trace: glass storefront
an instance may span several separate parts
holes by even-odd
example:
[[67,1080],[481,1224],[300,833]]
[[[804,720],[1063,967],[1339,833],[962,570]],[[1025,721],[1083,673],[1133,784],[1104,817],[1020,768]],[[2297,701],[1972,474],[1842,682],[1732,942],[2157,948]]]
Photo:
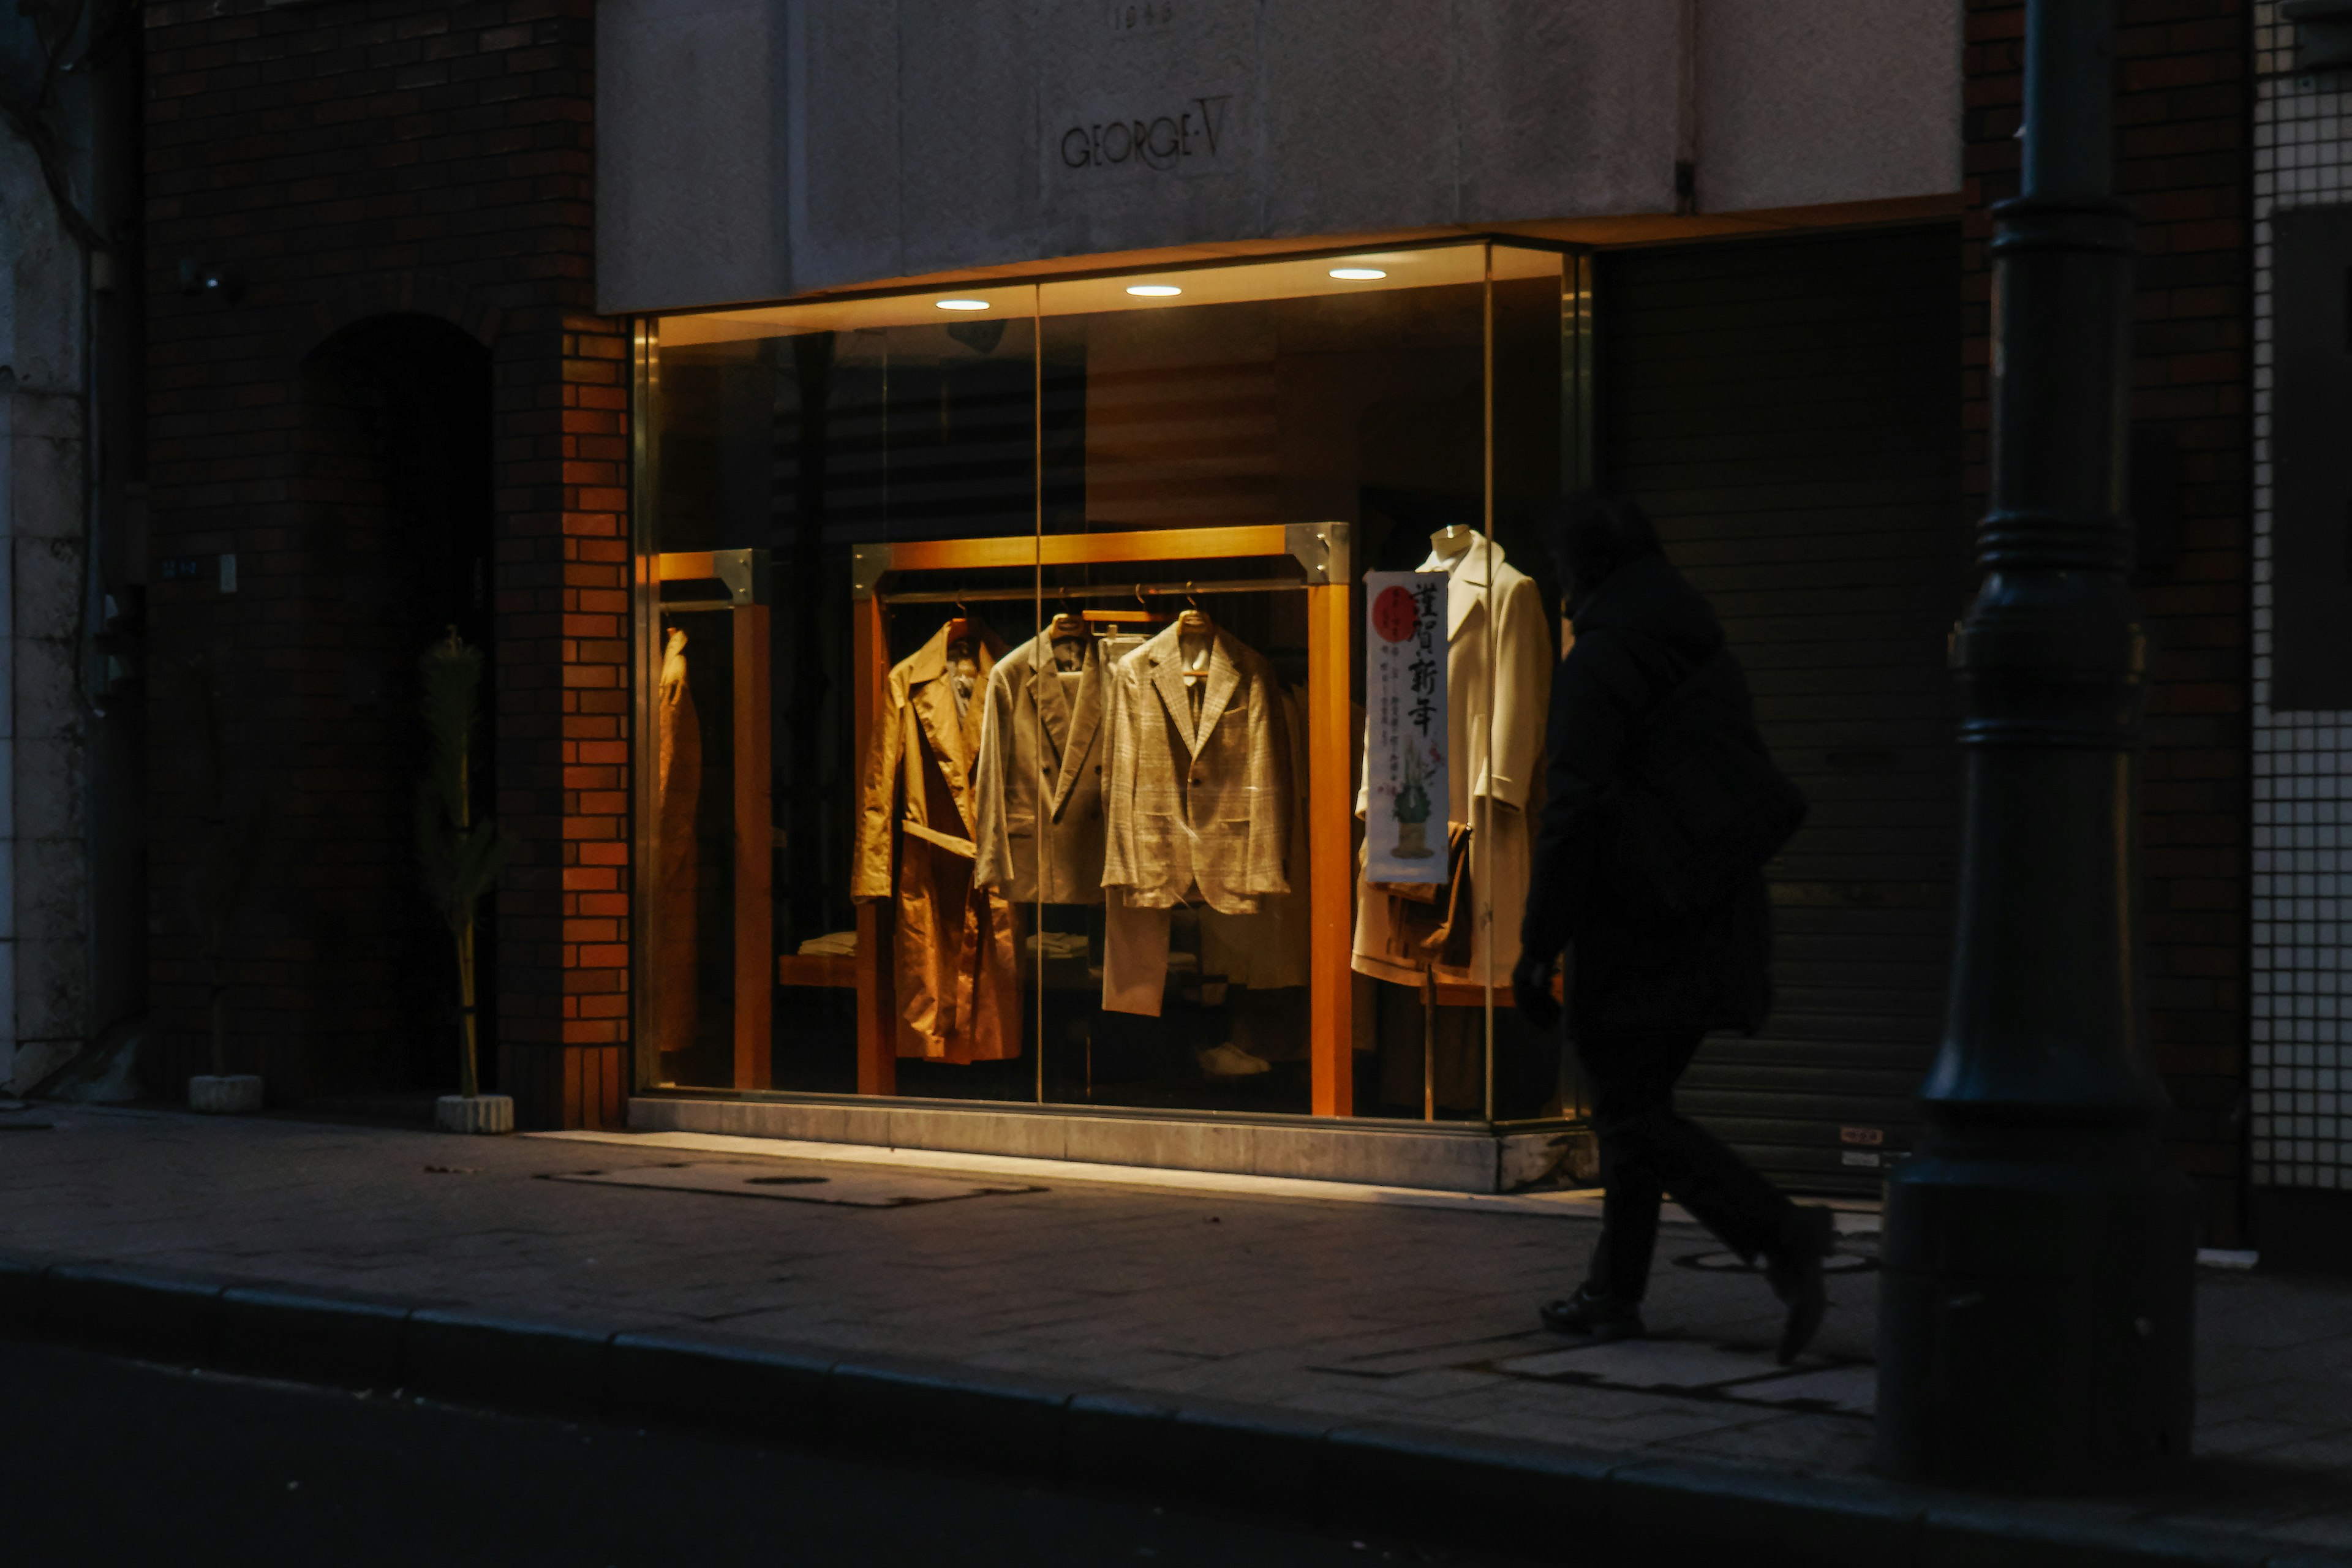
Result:
[[1524,1121],[1562,1111],[1558,1053],[1519,1024],[1507,994],[1539,784],[1544,694],[1564,627],[1536,524],[1589,468],[1590,260],[1561,249],[1481,241],[669,316],[644,322],[639,340],[636,1012],[641,1088],[1464,1121]]

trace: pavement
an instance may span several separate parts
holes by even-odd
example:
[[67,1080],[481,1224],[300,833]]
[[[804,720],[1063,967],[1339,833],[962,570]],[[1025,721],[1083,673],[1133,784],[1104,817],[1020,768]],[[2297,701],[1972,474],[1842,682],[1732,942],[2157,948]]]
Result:
[[[739,1368],[821,1370],[830,1423],[934,1463],[1012,1461],[989,1435],[1052,1432],[1055,1464],[1097,1474],[1146,1414],[1162,1433],[1209,1423],[1221,1453],[1256,1452],[1265,1464],[1190,1471],[1204,1502],[1328,1512],[1360,1502],[1428,1535],[1528,1537],[1487,1528],[1529,1496],[1594,1499],[1591,1531],[1717,1527],[1750,1547],[1777,1530],[1844,1532],[1855,1544],[1790,1561],[2352,1563],[2352,1284],[2232,1269],[2200,1269],[2198,1466],[2188,1482],[2148,1495],[2062,1502],[2000,1501],[1894,1486],[1871,1477],[1874,1216],[1849,1212],[1831,1313],[1811,1355],[1790,1370],[1769,1358],[1780,1310],[1760,1279],[1685,1223],[1662,1237],[1644,1342],[1580,1346],[1534,1327],[1533,1306],[1575,1284],[1594,1230],[1591,1202],[1574,1194],[1498,1199],[683,1135],[473,1139],[398,1128],[72,1106],[0,1114],[0,1248],[34,1263],[0,1275],[0,1321],[68,1337],[114,1310],[101,1286],[206,1302],[206,1340],[142,1347],[156,1360],[225,1354],[237,1321],[252,1344],[280,1345],[300,1301],[378,1303],[413,1347],[460,1322],[557,1331],[593,1347],[607,1414],[632,1360],[697,1346]],[[686,1422],[688,1373],[662,1373],[639,1393]],[[1425,1509],[1358,1493],[1381,1475],[1424,1492]],[[1563,1506],[1540,1528],[1569,1544],[1584,1526]],[[917,1384],[961,1402],[929,1407],[903,1396]]]

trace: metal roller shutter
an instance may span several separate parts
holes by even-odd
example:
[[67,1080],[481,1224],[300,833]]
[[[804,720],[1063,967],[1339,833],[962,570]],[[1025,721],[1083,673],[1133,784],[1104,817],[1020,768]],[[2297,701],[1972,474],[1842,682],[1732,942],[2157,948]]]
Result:
[[1913,1098],[1938,1036],[1948,960],[1958,833],[1957,700],[1945,664],[1945,638],[1969,589],[1969,532],[1960,499],[1959,236],[1944,226],[1604,255],[1600,276],[1601,452],[1607,481],[1649,506],[1676,563],[1713,602],[1750,677],[1766,739],[1813,803],[1809,826],[1769,870],[1775,907],[1777,1014],[1759,1037],[1711,1040],[1685,1080],[1680,1103],[1785,1185],[1819,1192],[1874,1193],[1887,1156],[1911,1148],[1917,1121]]

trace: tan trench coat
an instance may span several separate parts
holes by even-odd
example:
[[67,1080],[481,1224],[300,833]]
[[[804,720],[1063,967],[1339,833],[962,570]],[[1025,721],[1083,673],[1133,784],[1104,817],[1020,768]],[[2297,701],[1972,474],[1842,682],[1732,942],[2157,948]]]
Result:
[[1004,648],[975,621],[977,679],[961,713],[948,676],[946,624],[920,650],[891,670],[875,722],[865,774],[852,891],[860,902],[895,897],[894,966],[898,1056],[960,1063],[1020,1056],[1022,1000],[1018,981],[1016,914],[1009,901],[972,883],[978,805],[975,778],[988,677]]
[[658,745],[656,783],[657,895],[656,933],[656,972],[653,983],[653,1031],[658,1049],[681,1052],[696,1044],[699,1022],[698,954],[698,814],[701,773],[698,721],[689,686],[686,632],[673,627],[667,634],[658,690]]
[[975,880],[1015,903],[1101,905],[1105,833],[1102,795],[1105,664],[1092,637],[1086,637],[1082,669],[1067,675],[1056,668],[1052,643],[1042,634],[1000,660],[989,675],[977,777],[980,813]]
[[[1528,808],[1541,764],[1555,650],[1538,587],[1481,537],[1450,564],[1433,553],[1418,571],[1448,570],[1448,818],[1473,829],[1473,889],[1478,906],[1469,962],[1461,968],[1439,964],[1441,980],[1483,984],[1490,972],[1495,984],[1507,987],[1516,961],[1532,857]],[[1395,951],[1388,894],[1360,882],[1353,953],[1354,970],[1378,978],[1418,985],[1427,960]],[[1360,788],[1356,810],[1364,816],[1369,802]]]

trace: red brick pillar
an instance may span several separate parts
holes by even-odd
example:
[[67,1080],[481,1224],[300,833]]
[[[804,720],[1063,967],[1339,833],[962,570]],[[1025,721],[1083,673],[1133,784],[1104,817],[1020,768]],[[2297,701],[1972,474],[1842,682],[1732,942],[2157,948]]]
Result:
[[519,1126],[618,1127],[628,1086],[629,1000],[627,340],[624,325],[585,314],[549,311],[549,322],[502,341],[498,416],[501,525],[499,595],[500,813],[517,847],[500,893],[500,1084],[516,1098]]

